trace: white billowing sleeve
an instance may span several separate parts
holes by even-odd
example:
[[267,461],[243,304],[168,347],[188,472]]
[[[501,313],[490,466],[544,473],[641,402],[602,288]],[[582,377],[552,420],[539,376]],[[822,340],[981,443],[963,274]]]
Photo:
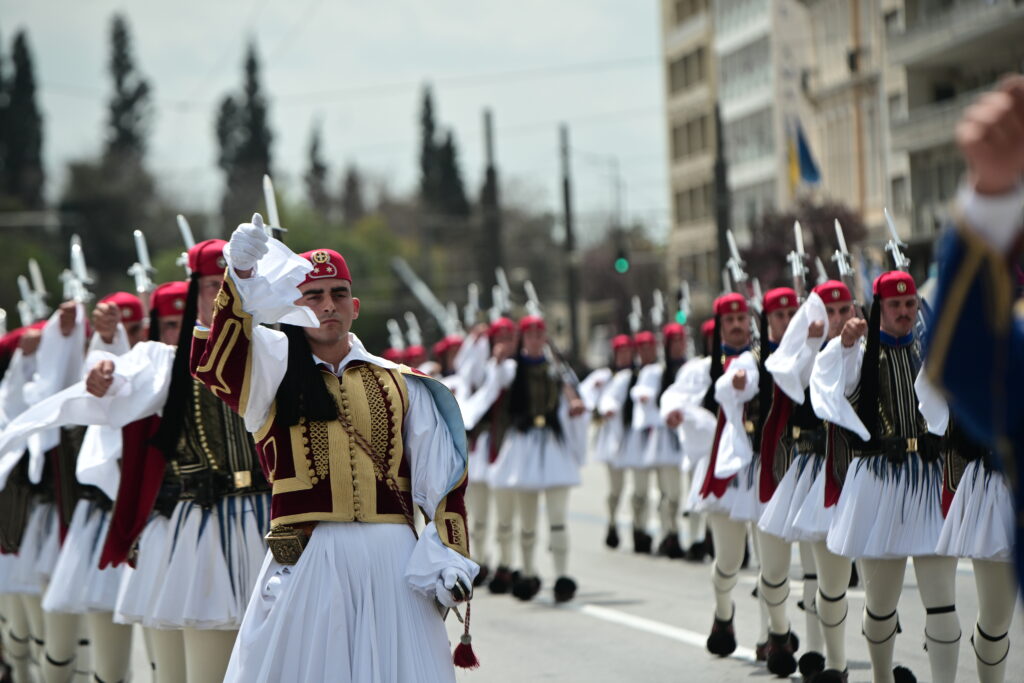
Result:
[[[36,353],[38,360],[36,373],[24,388],[24,396],[27,403],[32,406],[54,395],[82,378],[83,373],[85,338],[85,308],[79,303],[75,307],[75,322],[70,335],[64,336],[60,329],[60,311],[54,312],[42,330],[40,344]],[[28,475],[31,482],[37,483],[41,481],[45,460],[45,454],[60,443],[60,433],[57,428],[33,432],[26,441],[29,454],[29,468]]]
[[482,384],[485,378],[487,365],[491,352],[489,339],[486,334],[480,334],[468,337],[459,349],[453,362],[456,372],[465,379],[465,383],[471,388],[477,388]]
[[957,202],[971,229],[998,251],[1007,251],[1024,227],[1024,185],[1019,182],[1013,190],[1001,196],[981,196],[965,182],[957,193]]
[[585,464],[587,448],[587,427],[589,423],[589,416],[586,411],[574,417],[570,415],[570,400],[563,392],[560,398],[558,410],[558,419],[562,429],[562,435],[565,446],[577,465],[581,467]]
[[283,323],[308,327],[319,327],[319,321],[311,309],[294,303],[301,295],[298,288],[312,268],[312,264],[307,260],[295,254],[276,238],[270,238],[267,243],[268,251],[256,264],[251,277],[247,278],[238,277],[231,263],[230,244],[226,245],[223,253],[228,266],[228,273],[243,301],[242,309],[253,317],[254,326],[263,323]]
[[87,351],[90,354],[96,351],[103,351],[118,356],[128,352],[131,348],[128,340],[127,333],[122,323],[118,323],[113,337],[110,343],[105,342],[99,334],[94,332],[90,340]]
[[[828,315],[824,304],[818,294],[812,292],[796,313],[788,326],[778,347],[768,358],[765,363],[767,370],[771,373],[775,383],[791,400],[798,404],[804,404],[805,390],[809,384],[815,358],[828,333]],[[812,322],[824,322],[824,337],[809,337],[808,329]]]
[[628,368],[616,372],[598,401],[597,408],[599,414],[604,417],[608,417],[620,414],[624,407],[632,377],[632,370]]
[[[442,499],[459,483],[466,470],[466,460],[457,450],[447,424],[441,415],[429,389],[422,385],[423,380],[406,375],[410,406],[404,420],[403,433],[404,446],[411,459],[412,491],[413,502],[432,516]],[[463,572],[471,582],[480,570],[478,565],[441,542],[433,520],[422,531],[406,566],[405,577],[411,587],[426,596],[435,596],[437,580],[444,569],[451,568]]]
[[683,421],[677,430],[679,436],[684,445],[686,454],[691,460],[696,461],[709,455],[713,444],[717,421],[716,416],[702,406],[703,400],[711,384],[710,371],[711,357],[690,360],[680,368],[673,383],[662,395],[660,403],[660,413],[663,420],[671,413],[678,410],[683,414]]
[[[759,375],[758,364],[752,353],[747,351],[732,361],[729,367],[715,383],[715,399],[720,406],[725,417],[725,423],[719,443],[714,476],[723,479],[735,474],[752,461],[753,453],[751,440],[745,429],[744,406],[758,393]],[[738,391],[733,385],[733,380],[740,369],[745,371],[747,380],[744,389]]]
[[486,414],[498,399],[502,391],[508,388],[512,383],[515,377],[517,366],[515,359],[505,359],[499,363],[494,358],[487,362],[485,377],[482,385],[469,397],[465,400],[460,402],[462,417],[467,430],[472,430]]
[[940,436],[945,435],[949,424],[949,410],[948,405],[941,394],[928,379],[927,374],[923,367],[919,372],[914,385],[919,402],[918,407],[927,424],[929,431]]
[[836,336],[816,357],[810,383],[812,406],[817,417],[854,432],[864,441],[868,441],[870,436],[847,397],[855,390],[859,380],[864,350],[860,343],[848,348],[843,346],[841,336]]
[[581,382],[579,388],[580,397],[589,413],[596,410],[601,396],[608,383],[614,375],[609,367],[596,369],[587,375]]
[[634,409],[632,419],[632,428],[637,430],[655,427],[659,424],[659,412],[658,399],[664,368],[660,363],[652,363],[641,368],[636,382],[630,390],[630,397],[634,402]]
[[99,425],[91,425],[86,430],[82,445],[79,451],[76,463],[76,477],[81,484],[98,487],[110,500],[116,500],[120,478],[120,468],[118,462],[121,457],[123,444],[122,429]]
[[36,360],[36,354],[25,356],[21,349],[16,349],[0,384],[0,429],[4,428],[29,406],[24,397],[24,387],[31,379],[35,372]]
[[6,482],[7,476],[21,458],[30,438],[40,431],[68,425],[104,425],[118,429],[133,421],[158,413],[166,402],[175,348],[158,342],[140,342],[126,355],[110,359],[115,362],[114,380],[105,397],[96,397],[86,391],[85,382],[81,381],[34,405],[12,421],[0,435],[0,489]]

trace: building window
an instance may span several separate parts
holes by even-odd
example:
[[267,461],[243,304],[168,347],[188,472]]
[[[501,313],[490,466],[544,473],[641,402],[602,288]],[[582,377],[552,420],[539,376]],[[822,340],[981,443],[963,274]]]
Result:
[[714,203],[713,184],[709,182],[698,186],[678,190],[675,194],[676,225],[680,225],[708,219],[714,214]]
[[766,37],[723,57],[720,61],[719,88],[723,99],[739,98],[770,85],[771,80],[771,46]]
[[705,114],[673,126],[671,143],[673,161],[705,152],[710,148],[709,131],[709,116]]
[[708,0],[675,0],[674,7],[674,16],[675,24],[682,24],[690,18],[707,10],[708,8]]
[[772,155],[774,151],[774,138],[772,126],[772,113],[770,109],[764,109],[725,125],[724,134],[725,150],[727,161],[731,164],[742,163]]
[[707,60],[705,50],[703,46],[672,61],[669,67],[669,92],[674,93],[687,89],[705,81],[707,76]]
[[893,210],[896,215],[904,215],[908,209],[907,179],[903,176],[899,176],[892,179],[891,190],[893,205]]

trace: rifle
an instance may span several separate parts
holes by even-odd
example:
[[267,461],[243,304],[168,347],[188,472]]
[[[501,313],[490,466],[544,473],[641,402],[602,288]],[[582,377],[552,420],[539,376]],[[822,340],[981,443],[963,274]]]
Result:
[[790,252],[787,257],[787,261],[790,266],[793,285],[798,297],[801,301],[806,297],[807,289],[807,279],[808,269],[805,264],[806,260],[802,231],[799,221],[794,221],[795,250]]
[[[849,252],[842,227],[838,219],[835,219],[835,229],[838,247],[831,258],[837,265],[840,275],[840,279],[849,289],[851,293],[856,292],[856,277],[855,272],[852,266],[852,256]],[[863,301],[863,297],[857,297],[859,301]]]
[[400,257],[394,257],[391,262],[392,268],[403,282],[410,290],[418,301],[436,320],[443,334],[451,334],[455,332],[448,310],[437,298],[426,284],[416,274],[406,261]]
[[32,291],[29,302],[33,309],[33,315],[36,320],[42,320],[49,316],[51,309],[46,303],[46,299],[48,295],[43,277],[38,263],[33,257],[28,260],[29,275],[32,286]]
[[134,277],[136,290],[143,304],[148,313],[148,295],[155,288],[150,275],[155,272],[151,263],[145,236],[140,230],[134,230],[133,234],[135,243],[137,260],[128,270],[128,274]]
[[636,335],[640,330],[642,323],[642,306],[639,296],[634,295],[631,299],[631,311],[628,316],[628,325],[632,335]]
[[[908,245],[901,241],[892,218],[887,208],[883,208],[883,212],[891,237],[885,248],[892,256],[896,270],[909,273],[910,260],[903,253],[901,247],[905,249]],[[919,297],[919,304],[917,312],[917,319],[915,325],[915,333],[918,340],[922,340],[929,326],[930,311],[925,300]]]
[[80,303],[86,303],[91,300],[92,296],[87,287],[94,282],[88,275],[80,238],[76,235],[72,235],[70,242],[70,268],[64,270],[60,276],[63,287],[63,300],[73,300]]
[[406,336],[410,346],[423,346],[423,341],[422,332],[415,314],[410,311],[404,312],[404,318],[406,322],[407,331]]
[[815,257],[815,263],[817,276],[816,285],[821,285],[829,279],[825,266],[820,257]]
[[504,298],[504,293],[499,285],[493,285],[491,291],[491,296],[492,304],[489,310],[489,319],[492,324],[501,317],[507,309],[508,305]]
[[467,290],[467,303],[463,310],[463,323],[467,332],[471,330],[476,323],[479,311],[479,286],[475,283],[469,283]]
[[[563,381],[574,393],[578,399],[580,395],[579,390],[580,380],[560,350],[552,339],[550,334],[547,334],[547,346],[555,362]],[[531,281],[527,280],[524,283],[524,288],[527,298],[526,306],[528,314],[542,316],[542,307],[536,291]]]
[[451,334],[462,334],[464,330],[460,321],[458,306],[453,302],[448,302],[446,308],[449,327],[452,330]]
[[264,174],[262,184],[264,197],[267,208],[267,214],[268,221],[266,228],[268,236],[276,238],[280,240],[287,230],[281,226],[273,184],[269,174]]
[[182,266],[185,269],[187,278],[191,276],[191,270],[188,264],[188,252],[194,247],[195,243],[194,237],[187,219],[179,213],[176,218],[180,234],[181,234],[185,248],[176,261],[176,265]]
[[396,350],[401,351],[405,349],[405,340],[398,322],[394,319],[388,319],[387,323],[386,323],[389,334],[389,345]]
[[687,331],[686,335],[687,357],[691,358],[695,356],[696,350],[695,343],[689,327],[691,300],[690,288],[688,282],[684,280],[680,283],[677,306],[678,312],[682,315],[682,319],[681,323]]
[[17,303],[17,307],[22,328],[28,326],[36,321],[32,304],[33,295],[29,285],[28,280],[24,275],[17,276],[17,283],[20,295],[20,299]]

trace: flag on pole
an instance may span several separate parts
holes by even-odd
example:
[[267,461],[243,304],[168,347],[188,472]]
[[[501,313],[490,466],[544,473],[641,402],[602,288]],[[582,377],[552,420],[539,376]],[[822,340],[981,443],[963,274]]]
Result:
[[818,184],[821,179],[820,172],[805,136],[799,119],[795,119],[792,133],[789,138],[788,151],[788,172],[791,192],[795,193],[801,183],[812,185]]

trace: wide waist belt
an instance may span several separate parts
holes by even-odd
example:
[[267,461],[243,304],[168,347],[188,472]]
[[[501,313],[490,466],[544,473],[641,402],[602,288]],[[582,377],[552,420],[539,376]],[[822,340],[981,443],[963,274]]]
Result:
[[179,478],[180,490],[178,497],[181,500],[191,500],[204,507],[211,507],[223,498],[238,495],[271,490],[265,483],[262,474],[245,471],[230,473],[218,471],[207,470],[202,472],[181,474]]
[[790,430],[790,437],[793,441],[794,446],[797,452],[801,454],[817,454],[822,455],[825,453],[826,441],[826,430],[822,427],[810,429],[802,429],[794,425]]
[[940,456],[940,438],[933,435],[926,435],[921,437],[888,437],[874,440],[867,448],[861,450],[857,453],[858,457],[884,456],[890,459],[901,462],[912,454],[918,454],[926,461],[937,460]]

